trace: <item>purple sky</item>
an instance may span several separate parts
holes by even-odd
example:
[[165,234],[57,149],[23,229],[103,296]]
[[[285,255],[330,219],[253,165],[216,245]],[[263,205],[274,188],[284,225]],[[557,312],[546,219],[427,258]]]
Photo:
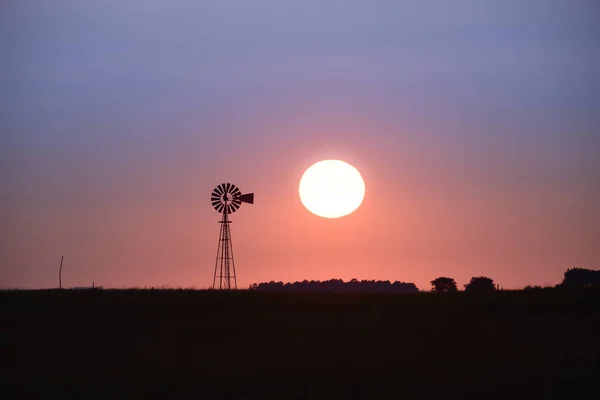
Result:
[[[503,287],[558,283],[567,267],[599,267],[600,209],[600,4],[596,1],[300,1],[5,1],[0,7],[0,287],[55,287],[60,256],[64,253],[66,286],[97,284],[112,287],[164,285],[206,287],[211,283],[218,235],[217,217],[208,200],[213,187],[226,180],[256,194],[256,205],[241,207],[232,229],[240,286],[260,281],[343,278],[404,280],[426,289],[430,280],[441,275],[454,277],[461,286],[473,275],[488,275]],[[310,164],[326,157],[346,160],[362,171],[367,190],[364,204],[356,213],[339,220],[318,219],[302,207],[296,191],[301,174]]]

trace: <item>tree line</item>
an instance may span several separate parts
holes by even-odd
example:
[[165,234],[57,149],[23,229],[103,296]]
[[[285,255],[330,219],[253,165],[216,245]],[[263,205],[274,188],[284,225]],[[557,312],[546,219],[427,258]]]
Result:
[[[559,288],[578,288],[593,287],[600,288],[600,270],[594,270],[579,268],[570,268],[564,274],[563,281],[554,287]],[[465,292],[491,292],[499,289],[499,286],[494,284],[493,279],[487,277],[482,276],[471,278],[470,282],[464,285]],[[457,285],[454,279],[449,277],[438,277],[430,282],[432,286],[431,291],[440,293],[453,292],[459,291]],[[526,286],[524,290],[540,289],[540,286]]]
[[348,292],[361,293],[367,292],[388,293],[416,293],[419,291],[414,283],[409,283],[396,281],[392,282],[388,280],[384,281],[376,280],[361,280],[353,279],[348,282],[338,279],[332,279],[325,281],[305,280],[300,282],[286,283],[273,281],[264,283],[254,284],[250,286],[250,290],[267,291],[307,292],[348,293]]
[[[376,280],[361,280],[353,279],[347,282],[340,279],[332,279],[325,281],[305,280],[300,282],[286,283],[272,281],[250,285],[250,290],[265,291],[309,292],[348,293],[363,293],[367,292],[388,293],[416,293],[420,291],[414,283],[394,281],[395,282]],[[555,287],[560,288],[578,288],[593,287],[600,288],[600,270],[594,270],[579,268],[570,268],[564,274],[563,281]],[[481,293],[499,290],[499,285],[495,284],[492,278],[482,276],[473,277],[464,287],[464,292],[472,292]],[[458,287],[455,280],[450,277],[439,277],[431,281],[431,291],[441,293],[458,292]],[[525,290],[542,288],[538,286],[526,286]]]

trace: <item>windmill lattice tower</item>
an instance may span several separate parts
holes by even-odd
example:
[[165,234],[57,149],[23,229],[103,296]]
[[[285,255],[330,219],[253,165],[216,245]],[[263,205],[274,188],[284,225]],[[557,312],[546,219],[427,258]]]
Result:
[[211,202],[214,208],[222,215],[219,239],[213,281],[213,289],[228,290],[233,289],[237,289],[237,285],[234,259],[231,239],[229,215],[233,213],[239,209],[242,203],[254,204],[254,193],[244,194],[234,185],[229,183],[224,183],[217,186],[213,191],[211,197]]

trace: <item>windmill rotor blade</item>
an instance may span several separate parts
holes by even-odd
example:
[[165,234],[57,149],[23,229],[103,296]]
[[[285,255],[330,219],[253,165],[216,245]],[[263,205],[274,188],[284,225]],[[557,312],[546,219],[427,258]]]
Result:
[[244,194],[240,195],[237,199],[243,202],[251,204],[255,203],[254,202],[254,193],[250,193],[248,194]]
[[254,193],[243,194],[238,187],[233,184],[226,182],[218,185],[211,193],[211,204],[219,213],[228,214],[234,213],[236,211],[240,208],[242,203],[254,204]]

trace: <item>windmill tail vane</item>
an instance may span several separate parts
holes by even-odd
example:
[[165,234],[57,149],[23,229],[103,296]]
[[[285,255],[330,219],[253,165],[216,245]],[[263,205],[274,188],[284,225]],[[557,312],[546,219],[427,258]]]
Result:
[[254,204],[254,193],[243,194],[235,185],[228,183],[224,183],[217,186],[213,191],[211,195],[211,202],[216,211],[222,214],[222,219],[218,222],[221,224],[213,280],[213,289],[228,290],[237,288],[235,265],[232,246],[229,215],[237,211],[243,203]]

